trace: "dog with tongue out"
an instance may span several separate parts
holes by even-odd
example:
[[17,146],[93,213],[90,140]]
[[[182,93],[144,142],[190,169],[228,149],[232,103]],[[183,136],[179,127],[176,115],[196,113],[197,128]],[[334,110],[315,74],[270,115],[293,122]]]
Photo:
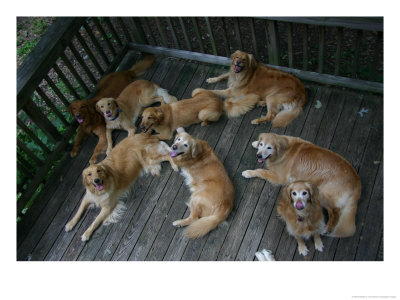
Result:
[[309,251],[304,241],[313,236],[314,240],[315,249],[319,251],[323,251],[323,244],[320,237],[320,234],[324,233],[325,224],[321,204],[319,200],[318,188],[307,182],[302,181],[298,181],[289,184],[283,189],[281,198],[277,210],[279,216],[286,222],[286,226],[288,233],[296,238],[298,245],[298,250],[300,254],[305,256]]

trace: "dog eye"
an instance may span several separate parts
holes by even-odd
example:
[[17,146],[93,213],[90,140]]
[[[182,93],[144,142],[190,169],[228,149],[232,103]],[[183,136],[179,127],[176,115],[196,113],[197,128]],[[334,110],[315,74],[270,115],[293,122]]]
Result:
[[146,119],[151,120],[153,118],[150,116]]
[[264,144],[262,142],[258,145],[262,147]]
[[184,144],[185,147],[188,147],[188,144]]
[[110,103],[108,103],[108,106],[110,106]]
[[267,149],[272,149],[272,147],[270,146],[268,146]]
[[294,196],[297,196],[297,193],[296,192],[292,192],[293,197]]
[[88,176],[91,176],[93,174],[89,173],[88,172]]
[[104,108],[104,106],[101,106],[101,108]]
[[307,195],[307,192],[305,191],[304,190],[302,194],[303,196]]
[[98,168],[97,173],[100,173],[101,170],[99,169]]

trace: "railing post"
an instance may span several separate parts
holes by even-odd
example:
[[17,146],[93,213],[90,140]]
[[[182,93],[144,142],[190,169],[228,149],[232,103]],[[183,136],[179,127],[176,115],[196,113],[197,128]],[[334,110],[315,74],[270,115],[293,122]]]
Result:
[[267,38],[268,53],[269,59],[269,64],[278,65],[280,64],[279,45],[278,33],[277,26],[277,22],[275,21],[269,20],[265,20],[265,26]]

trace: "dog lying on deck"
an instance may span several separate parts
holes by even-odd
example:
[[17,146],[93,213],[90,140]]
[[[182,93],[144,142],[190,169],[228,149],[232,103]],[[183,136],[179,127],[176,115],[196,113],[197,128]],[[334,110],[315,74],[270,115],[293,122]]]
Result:
[[192,93],[192,98],[182,100],[169,104],[165,104],[158,107],[149,107],[144,110],[142,116],[142,121],[140,127],[144,132],[152,128],[159,134],[158,137],[162,140],[167,140],[171,139],[175,130],[179,127],[184,127],[201,122],[201,126],[205,126],[210,122],[214,122],[219,119],[223,111],[227,112],[228,117],[234,117],[239,116],[252,108],[258,100],[259,96],[253,96],[242,100],[238,99],[235,101],[223,101],[212,92],[202,89],[195,89]]
[[132,82],[134,78],[141,75],[152,65],[155,60],[155,56],[146,56],[144,60],[140,61],[128,70],[124,71],[111,73],[102,78],[97,85],[94,97],[88,100],[74,100],[68,107],[68,112],[78,121],[79,125],[78,130],[73,143],[73,148],[70,154],[72,158],[75,157],[79,151],[80,145],[85,136],[89,134],[94,134],[99,138],[98,142],[90,159],[90,163],[95,163],[100,155],[106,152],[107,147],[106,130],[105,122],[103,117],[96,109],[96,102],[102,98],[107,97],[111,97],[116,98],[128,84]]
[[107,155],[111,152],[112,146],[112,136],[111,134],[113,129],[124,129],[128,131],[128,135],[134,134],[136,130],[135,123],[143,108],[157,102],[166,103],[177,102],[176,98],[168,94],[166,90],[154,83],[146,80],[137,80],[127,86],[116,99],[112,98],[104,98],[98,101],[96,105],[96,109],[103,114],[106,122],[107,151]]
[[259,105],[263,106],[267,106],[268,111],[267,116],[252,120],[251,124],[258,124],[272,120],[273,127],[282,127],[286,126],[293,120],[300,115],[306,103],[306,94],[304,86],[299,79],[291,75],[273,68],[269,67],[257,62],[253,55],[238,50],[231,55],[232,60],[231,64],[230,71],[217,77],[207,79],[207,83],[214,83],[228,78],[228,88],[224,90],[212,90],[217,95],[225,98],[240,97],[238,96],[248,97],[255,94],[260,97]]
[[[172,162],[169,154],[170,149],[166,143],[159,141],[156,137],[142,133],[140,134],[132,135],[122,140],[101,163],[91,165],[83,171],[83,183],[86,188],[86,193],[75,216],[66,224],[65,229],[67,232],[73,229],[89,205],[94,204],[101,207],[100,213],[82,236],[82,241],[87,241],[90,237],[95,229],[102,223],[106,224],[117,222],[125,207],[123,203],[118,200],[131,185],[140,174],[142,170],[153,175],[160,175],[161,166],[160,163],[167,160]],[[172,163],[172,167],[177,169]]]
[[188,218],[174,221],[173,225],[179,227],[184,226],[188,226],[185,232],[185,236],[192,239],[202,237],[215,228],[226,219],[233,208],[234,194],[234,189],[232,183],[227,174],[223,165],[211,148],[205,141],[197,139],[185,132],[183,128],[178,128],[176,137],[172,146],[170,154],[176,166],[181,167],[182,174],[185,178],[185,182],[190,189],[191,195],[188,205],[190,209],[190,214]]
[[305,181],[315,186],[319,192],[319,196],[322,206],[327,210],[329,218],[326,228],[326,233],[333,237],[348,237],[354,235],[356,228],[355,223],[355,219],[357,208],[357,204],[361,194],[361,182],[359,176],[349,162],[339,155],[327,149],[318,146],[299,138],[269,133],[261,133],[258,140],[251,143],[254,148],[258,149],[257,156],[259,162],[265,162],[266,169],[247,170],[242,172],[242,176],[246,178],[258,177],[269,181],[274,184],[286,184],[298,181]]
[[278,214],[286,223],[286,228],[289,234],[295,237],[297,241],[299,253],[304,256],[308,254],[309,251],[303,239],[309,239],[312,235],[314,239],[315,249],[322,252],[323,250],[323,244],[320,237],[320,233],[324,233],[325,225],[322,207],[319,200],[318,189],[314,186],[307,182],[299,181],[291,183],[282,190],[282,195],[277,210]]

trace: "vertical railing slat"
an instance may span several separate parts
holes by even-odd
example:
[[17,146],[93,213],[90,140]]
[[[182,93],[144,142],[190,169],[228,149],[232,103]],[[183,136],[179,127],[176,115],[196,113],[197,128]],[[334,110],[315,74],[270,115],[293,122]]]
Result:
[[222,25],[223,39],[224,37],[225,49],[226,55],[228,58],[231,54],[233,52],[231,47],[229,41],[226,30],[225,18],[221,18]]
[[192,17],[191,19],[194,27],[195,34],[197,38],[201,53],[205,53],[204,47],[203,44],[200,33],[198,26],[197,19],[196,17]]
[[265,26],[267,38],[268,48],[269,63],[275,65],[279,65],[280,63],[279,44],[277,26],[277,22],[273,20],[265,20]]
[[176,34],[175,30],[170,17],[166,18],[167,23],[169,28],[170,28],[172,36],[174,43],[176,49],[179,49],[180,48],[178,40]]
[[109,17],[108,17],[104,19],[106,24],[107,24],[108,27],[111,32],[111,33],[117,42],[120,47],[121,47],[123,46],[122,42],[111,21]]
[[319,42],[318,61],[318,67],[317,72],[321,73],[323,72],[324,56],[325,35],[325,28],[324,26],[320,26],[319,29]]
[[154,20],[156,24],[156,26],[160,35],[161,39],[162,46],[167,47],[168,47],[168,44],[165,31],[164,28],[161,23],[159,18],[158,17],[154,17]]
[[110,61],[107,56],[100,44],[96,37],[94,35],[88,24],[85,22],[83,26],[88,35],[91,40],[97,51],[100,55],[104,61],[106,65],[110,65]]
[[81,97],[78,92],[74,89],[72,85],[65,75],[63,73],[56,63],[53,67],[58,76],[61,80],[66,86],[71,94],[72,95],[77,99],[80,99]]
[[[146,17],[141,17],[140,19],[142,22],[145,28],[149,34],[149,36],[151,39],[151,41],[148,41],[146,36],[144,33],[144,37],[146,37],[146,44],[157,45],[156,39],[148,23],[148,18]],[[140,22],[137,22],[136,18],[133,18],[134,21],[136,25],[136,29],[139,30],[137,29],[142,28],[137,24]]]
[[244,50],[243,47],[240,31],[239,21],[238,17],[235,17],[234,20],[234,24],[235,34],[237,38],[239,46],[239,50]]
[[338,27],[337,30],[337,45],[335,59],[335,66],[334,75],[339,75],[340,67],[341,53],[342,51],[341,46],[342,48],[343,33],[343,29],[342,27]]
[[31,159],[39,166],[43,165],[43,161],[36,156],[30,149],[18,139],[17,140],[17,146],[23,151],[24,151],[27,156]]
[[107,45],[113,56],[116,56],[116,52],[104,29],[101,24],[99,20],[95,17],[93,17],[93,21],[96,26],[96,27],[99,31]]
[[76,37],[79,42],[82,46],[96,68],[100,74],[103,74],[104,72],[103,68],[101,66],[91,50],[82,36],[79,32],[76,35]]
[[68,126],[69,124],[62,114],[58,109],[52,102],[42,89],[38,86],[36,90],[36,91],[46,104],[51,110],[64,124]]
[[373,59],[371,71],[368,77],[368,80],[373,81],[376,76],[378,64],[378,57],[381,49],[380,48],[381,43],[382,45],[383,33],[378,31],[376,39]]
[[303,26],[303,70],[308,70],[308,26],[309,25],[305,24]]
[[70,49],[75,58],[81,66],[87,75],[90,80],[91,80],[92,84],[96,85],[97,81],[97,80],[94,75],[86,64],[78,51],[75,47],[73,43],[72,42],[69,46]]
[[44,152],[48,154],[51,153],[50,149],[37,137],[27,125],[25,125],[23,121],[18,118],[17,119],[17,125],[33,140],[39,147],[43,149]]
[[257,47],[255,31],[254,20],[253,18],[250,18],[249,22],[250,24],[250,29],[252,40],[253,47],[254,51],[254,54],[257,60],[261,59],[260,58]]
[[124,21],[122,20],[126,18],[118,17],[116,19],[118,23],[122,29],[124,33],[125,38],[128,43],[133,41],[132,40],[130,33],[127,28],[127,27],[124,22]]
[[45,75],[44,78],[44,80],[48,83],[51,88],[55,93],[63,104],[67,107],[69,106],[69,102],[68,101],[63,94],[58,88],[51,78],[47,75]]
[[85,91],[87,95],[90,94],[90,90],[87,86],[83,79],[80,76],[73,66],[71,62],[64,53],[64,54],[61,55],[61,58],[69,70],[73,75],[78,82]]
[[184,22],[182,18],[183,17],[179,17],[179,21],[181,26],[185,41],[186,42],[187,50],[192,51],[192,47],[188,36]]
[[208,17],[205,17],[206,24],[208,32],[210,39],[211,44],[213,52],[214,55],[218,55],[217,52],[216,44],[214,39],[214,35],[213,35],[211,26],[210,21]]
[[287,25],[288,43],[288,63],[290,68],[293,68],[293,23],[288,22]]

